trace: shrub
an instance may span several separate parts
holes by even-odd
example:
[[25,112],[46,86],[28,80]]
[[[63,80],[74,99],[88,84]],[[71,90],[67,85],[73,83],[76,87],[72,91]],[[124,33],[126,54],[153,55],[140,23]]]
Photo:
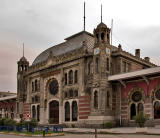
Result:
[[139,112],[134,118],[134,119],[136,123],[136,125],[137,123],[139,127],[144,127],[145,122],[149,119],[148,118],[143,112]]
[[53,118],[51,118],[48,120],[49,124],[52,124],[53,120]]
[[75,128],[75,124],[71,124],[71,127],[74,128]]
[[113,122],[108,122],[104,124],[104,128],[113,128]]
[[4,125],[7,126],[15,126],[16,122],[15,120],[9,119],[4,119]]

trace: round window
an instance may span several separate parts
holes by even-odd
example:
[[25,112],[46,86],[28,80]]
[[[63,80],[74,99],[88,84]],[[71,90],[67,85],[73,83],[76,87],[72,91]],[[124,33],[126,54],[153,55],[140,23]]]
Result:
[[54,81],[53,79],[49,85],[49,89],[51,94],[56,95],[58,93],[59,87],[58,82],[55,78]]
[[155,92],[155,96],[159,101],[160,99],[160,89]]
[[141,92],[137,91],[138,92],[134,92],[132,96],[132,100],[135,102],[139,102],[142,98],[142,96]]

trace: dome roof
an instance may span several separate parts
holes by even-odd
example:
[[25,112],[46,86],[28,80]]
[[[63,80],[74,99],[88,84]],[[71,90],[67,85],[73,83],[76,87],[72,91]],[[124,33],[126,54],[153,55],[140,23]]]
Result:
[[107,25],[102,22],[96,26],[98,27],[96,28],[107,28]]
[[21,57],[20,61],[24,61],[23,62],[28,60],[23,56],[24,57]]

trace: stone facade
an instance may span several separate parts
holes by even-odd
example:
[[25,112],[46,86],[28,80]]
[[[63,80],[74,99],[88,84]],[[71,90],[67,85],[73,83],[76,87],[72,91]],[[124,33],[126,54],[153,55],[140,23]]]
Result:
[[[123,82],[109,81],[108,77],[114,75],[153,67],[157,66],[150,62],[148,57],[143,60],[140,56],[140,50],[136,50],[135,56],[123,50],[121,44],[117,47],[110,44],[110,29],[102,21],[94,30],[93,34],[83,31],[65,39],[66,41],[58,45],[52,47],[46,50],[39,55],[30,66],[26,58],[22,57],[18,63],[17,82],[18,102],[19,110],[18,114],[29,112],[33,118],[36,118],[40,124],[64,124],[69,125],[74,124],[83,127],[101,126],[105,123],[111,121],[119,123],[127,118],[128,108],[130,105],[127,100],[128,98],[123,98]],[[25,109],[23,104],[27,104],[30,108]],[[149,108],[149,104],[144,105]],[[122,119],[120,119],[120,114],[122,115]]]

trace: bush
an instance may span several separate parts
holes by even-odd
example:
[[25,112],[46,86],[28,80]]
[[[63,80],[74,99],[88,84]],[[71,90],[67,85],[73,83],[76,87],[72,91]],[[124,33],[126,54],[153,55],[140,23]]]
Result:
[[143,112],[139,112],[134,118],[134,119],[136,123],[136,125],[137,123],[139,127],[144,127],[145,122],[149,119],[148,118]]
[[53,120],[53,118],[51,118],[48,120],[49,124],[52,124]]
[[113,128],[113,122],[108,122],[104,124],[104,128]]
[[0,125],[3,126],[15,126],[16,122],[16,121],[11,119],[5,118],[1,118],[0,121]]
[[74,128],[75,128],[75,124],[71,124],[71,127]]

